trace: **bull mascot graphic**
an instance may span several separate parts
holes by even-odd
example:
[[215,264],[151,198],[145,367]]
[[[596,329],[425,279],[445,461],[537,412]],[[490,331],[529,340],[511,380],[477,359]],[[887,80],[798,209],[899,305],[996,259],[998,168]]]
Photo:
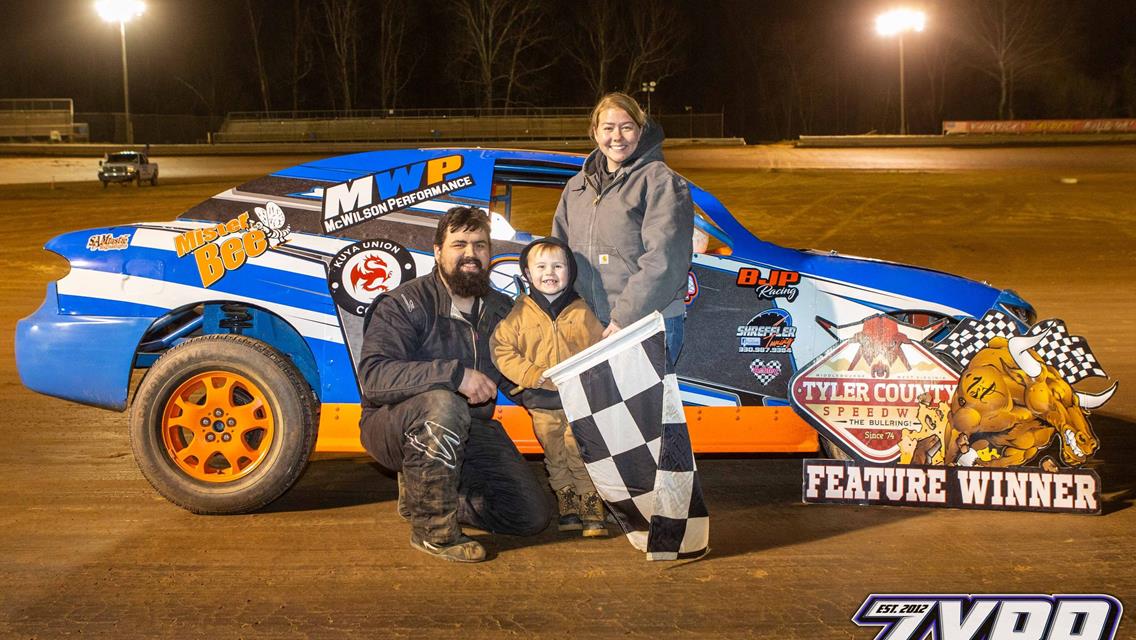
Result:
[[948,321],[941,320],[926,327],[921,328],[899,323],[894,319],[884,315],[870,317],[861,323],[837,327],[831,321],[818,317],[817,322],[831,335],[839,341],[848,340],[860,346],[848,367],[851,371],[862,363],[874,378],[885,378],[890,376],[892,364],[899,360],[908,371],[912,368],[901,346],[922,341],[939,331]]
[[[977,352],[964,369],[950,405],[946,460],[950,463],[967,466],[1009,467],[1027,464],[1057,436],[1062,461],[1071,468],[1084,464],[1098,449],[1099,443],[1086,417],[1088,412],[1101,406],[1110,399],[1117,387],[1116,383],[1100,394],[1090,394],[1074,390],[1062,373],[1034,350],[1048,336],[1050,329],[1035,335],[991,338],[985,348]],[[992,449],[994,455],[979,455]]]

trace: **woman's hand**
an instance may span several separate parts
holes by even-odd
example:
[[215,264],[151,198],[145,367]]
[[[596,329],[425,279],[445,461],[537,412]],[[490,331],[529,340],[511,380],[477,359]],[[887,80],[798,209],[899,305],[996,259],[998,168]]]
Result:
[[622,327],[620,327],[613,319],[603,331],[602,338],[606,338],[611,335],[620,331]]

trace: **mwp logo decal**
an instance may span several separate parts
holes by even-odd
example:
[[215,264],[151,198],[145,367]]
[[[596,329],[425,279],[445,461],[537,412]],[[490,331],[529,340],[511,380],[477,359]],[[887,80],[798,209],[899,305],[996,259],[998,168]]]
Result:
[[370,303],[379,295],[391,291],[400,284],[416,277],[416,266],[412,255],[404,246],[389,240],[376,239],[359,242],[345,247],[333,258],[329,266],[329,288],[338,306],[357,316],[363,316]]
[[1114,639],[1124,607],[1115,597],[1102,594],[1052,595],[872,595],[867,598],[852,619],[860,627],[883,626],[875,640],[1017,640],[1109,640]]
[[[217,281],[227,272],[238,268],[250,259],[261,255],[269,248],[268,240],[264,230],[250,226],[249,213],[245,212],[233,219],[213,226],[188,231],[175,238],[175,248],[179,258],[191,253],[194,255],[202,285],[208,287]],[[214,243],[220,238],[226,238],[219,243]]]
[[337,231],[410,207],[454,191],[473,186],[475,182],[470,174],[453,178],[449,177],[462,169],[463,159],[461,155],[452,155],[406,165],[368,175],[326,188],[323,192],[323,212],[322,225],[326,233]]

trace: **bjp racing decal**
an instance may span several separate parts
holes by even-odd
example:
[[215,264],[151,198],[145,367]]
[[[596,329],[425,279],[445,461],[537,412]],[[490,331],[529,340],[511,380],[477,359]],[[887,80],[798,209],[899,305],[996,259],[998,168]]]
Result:
[[344,248],[333,257],[329,265],[329,288],[336,303],[340,308],[356,316],[362,317],[373,300],[379,295],[391,291],[400,284],[416,277],[416,268],[414,258],[406,248],[390,240],[374,239],[355,243]]
[[472,173],[457,175],[463,168],[463,156],[450,155],[405,165],[355,178],[323,189],[322,226],[325,233],[337,232],[372,219],[381,217],[474,185]]
[[250,225],[249,214],[245,212],[226,222],[207,227],[194,229],[182,233],[175,238],[176,255],[180,258],[192,253],[195,260],[203,288],[211,286],[227,273],[244,265],[249,259],[257,257],[264,253],[269,247],[267,236],[264,230]]
[[801,277],[798,272],[773,269],[750,268],[746,267],[739,269],[736,280],[736,286],[752,288],[759,299],[768,300],[784,298],[791,303],[797,298],[799,291],[795,285],[800,282]]

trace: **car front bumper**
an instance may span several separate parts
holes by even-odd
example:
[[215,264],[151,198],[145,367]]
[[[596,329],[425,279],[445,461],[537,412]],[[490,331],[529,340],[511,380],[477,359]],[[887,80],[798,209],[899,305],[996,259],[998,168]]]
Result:
[[46,300],[35,313],[17,323],[15,346],[16,364],[22,383],[33,391],[86,404],[120,411],[125,409],[130,376],[137,346],[154,319],[146,317],[109,317],[63,314],[58,308],[56,282],[48,285]]

